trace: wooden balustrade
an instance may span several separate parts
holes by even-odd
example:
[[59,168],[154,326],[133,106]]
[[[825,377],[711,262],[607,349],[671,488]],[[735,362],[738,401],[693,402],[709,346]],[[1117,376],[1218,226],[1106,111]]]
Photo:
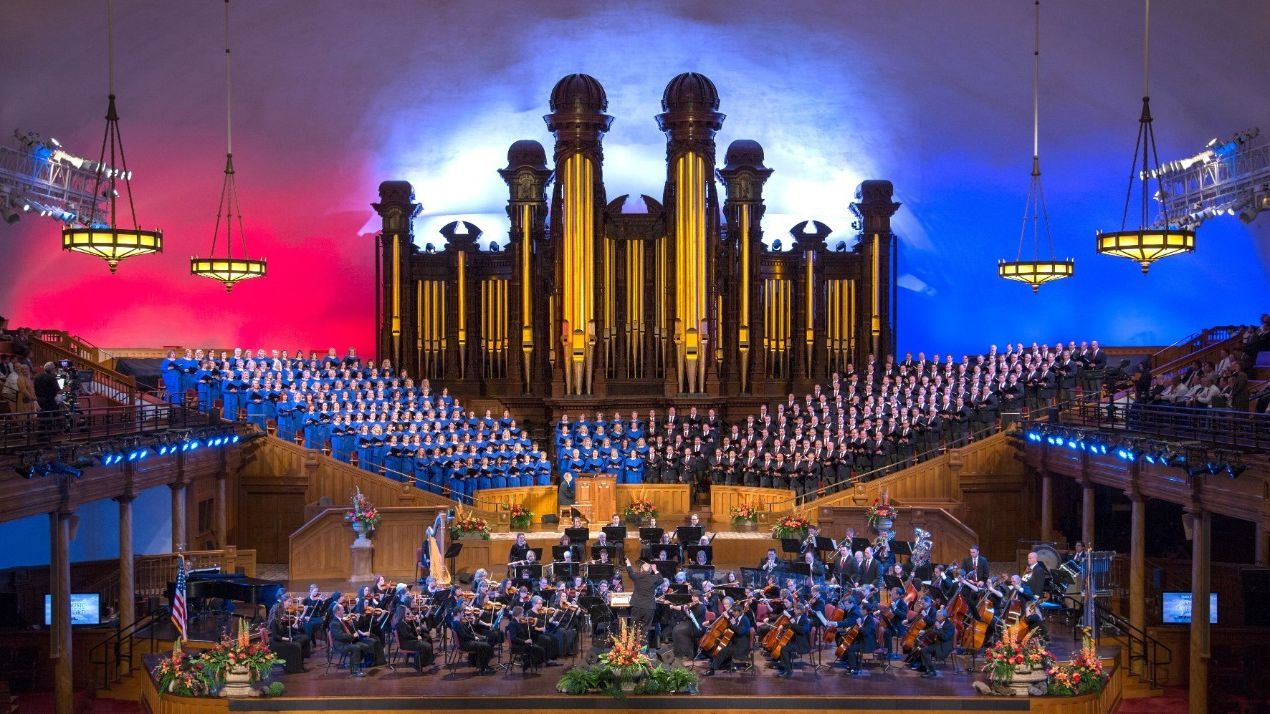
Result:
[[[289,579],[293,581],[348,580],[352,571],[352,559],[350,550],[355,534],[344,518],[351,508],[328,508],[290,535]],[[382,519],[373,533],[372,572],[397,580],[414,580],[416,565],[416,551],[423,543],[426,529],[446,506],[428,506],[398,507],[378,507]]]
[[[137,556],[134,567],[136,592],[140,596],[162,596],[168,584],[175,581],[177,576],[177,553],[162,553]],[[256,550],[230,547],[219,550],[200,550],[184,552],[187,571],[208,568],[218,568],[227,573],[240,573],[253,578],[256,574]]]
[[758,514],[758,522],[760,529],[772,526],[779,517],[786,514],[792,508],[794,493],[788,489],[760,488],[756,487],[716,485],[711,487],[711,522],[716,524],[732,522],[731,509],[735,506],[746,504],[756,507]]

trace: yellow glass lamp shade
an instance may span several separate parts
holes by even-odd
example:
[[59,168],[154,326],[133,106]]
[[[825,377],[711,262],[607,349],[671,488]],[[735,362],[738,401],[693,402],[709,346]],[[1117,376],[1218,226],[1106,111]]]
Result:
[[242,258],[191,258],[191,274],[219,281],[225,285],[227,292],[231,291],[235,284],[243,280],[265,276],[267,268],[265,259],[257,260]]
[[1144,275],[1148,273],[1150,264],[1159,259],[1184,253],[1189,253],[1195,251],[1195,231],[1181,229],[1143,228],[1144,229],[1097,233],[1096,249],[1099,254],[1123,257],[1138,262]]
[[117,228],[67,227],[62,232],[63,249],[101,258],[106,261],[112,274],[116,272],[119,262],[127,258],[162,252],[162,232],[137,229]]
[[998,268],[999,277],[1024,283],[1030,285],[1034,293],[1039,291],[1039,285],[1072,276],[1074,272],[1074,260],[1063,260],[999,261]]

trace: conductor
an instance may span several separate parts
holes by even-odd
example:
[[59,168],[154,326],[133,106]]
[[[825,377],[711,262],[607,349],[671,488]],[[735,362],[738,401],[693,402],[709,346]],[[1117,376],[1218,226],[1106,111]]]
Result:
[[655,591],[661,579],[660,575],[654,570],[652,565],[646,561],[641,561],[638,571],[633,568],[629,556],[625,560],[627,574],[632,581],[631,617],[636,628],[650,633],[655,623],[654,615],[656,610]]

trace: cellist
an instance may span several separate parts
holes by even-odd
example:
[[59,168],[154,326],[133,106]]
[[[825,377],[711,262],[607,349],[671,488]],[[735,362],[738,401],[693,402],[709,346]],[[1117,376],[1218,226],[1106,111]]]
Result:
[[790,627],[793,633],[792,639],[782,647],[777,666],[778,672],[777,676],[783,678],[791,678],[793,671],[793,657],[797,654],[804,654],[809,653],[811,649],[809,635],[811,628],[811,622],[803,605],[795,600],[790,605]]
[[711,660],[708,669],[702,674],[706,676],[713,676],[718,669],[735,661],[746,658],[751,650],[750,635],[754,626],[752,616],[747,608],[736,608],[732,597],[725,597],[722,603],[723,617],[727,619],[733,634],[730,642],[727,647],[722,648]]
[[845,655],[848,666],[847,671],[849,675],[858,674],[861,667],[861,654],[866,651],[875,652],[880,648],[877,639],[878,624],[877,607],[873,602],[865,602],[863,606],[863,616],[852,622],[859,627],[858,633],[848,648]]

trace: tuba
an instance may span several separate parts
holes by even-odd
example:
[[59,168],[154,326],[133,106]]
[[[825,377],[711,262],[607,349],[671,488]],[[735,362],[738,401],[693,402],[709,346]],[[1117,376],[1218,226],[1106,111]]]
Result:
[[929,563],[932,545],[931,534],[919,527],[914,527],[914,540],[911,546],[911,562],[914,567],[919,567]]

